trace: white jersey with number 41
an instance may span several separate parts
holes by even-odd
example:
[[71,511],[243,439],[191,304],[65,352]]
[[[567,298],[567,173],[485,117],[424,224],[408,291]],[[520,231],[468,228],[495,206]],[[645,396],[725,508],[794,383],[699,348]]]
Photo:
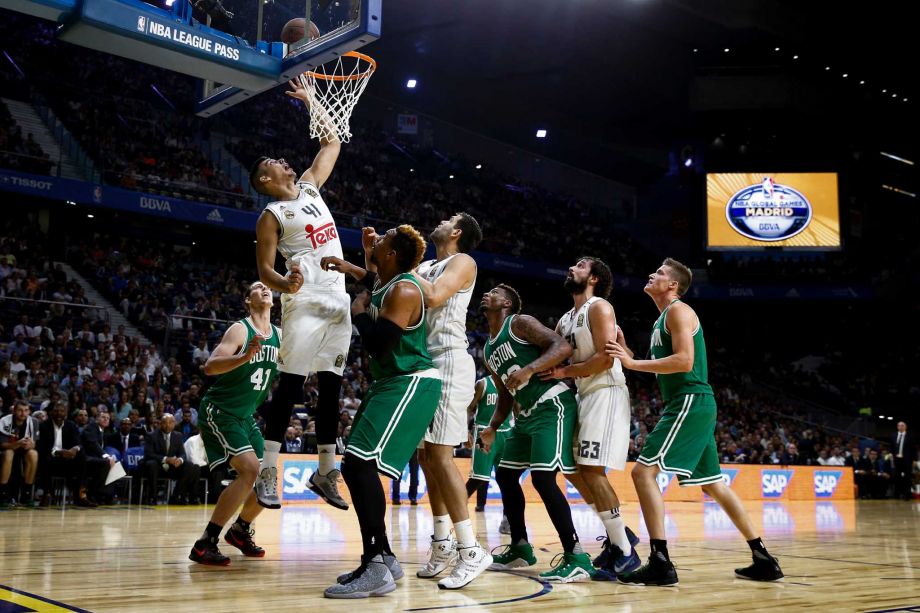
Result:
[[305,182],[298,182],[299,195],[296,200],[270,202],[266,207],[277,219],[281,227],[278,250],[286,261],[286,266],[289,272],[293,263],[299,265],[305,281],[300,291],[322,289],[345,292],[345,284],[344,275],[335,271],[324,271],[320,266],[321,258],[328,256],[344,257],[336,225],[328,208],[315,185]]

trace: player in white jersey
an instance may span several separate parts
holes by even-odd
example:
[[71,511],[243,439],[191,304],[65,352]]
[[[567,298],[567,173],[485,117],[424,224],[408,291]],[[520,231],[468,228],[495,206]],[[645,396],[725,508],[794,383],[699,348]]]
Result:
[[[312,372],[317,372],[319,396],[315,422],[320,465],[310,478],[311,489],[331,505],[344,510],[349,507],[337,490],[339,472],[335,467],[335,444],[343,369],[351,338],[350,300],[346,292],[343,274],[322,269],[319,262],[325,256],[342,257],[342,250],[335,222],[319,191],[331,174],[340,151],[340,142],[334,136],[320,139],[320,149],[309,168],[299,177],[285,160],[262,157],[257,160],[250,174],[250,182],[255,190],[276,199],[266,207],[257,222],[257,263],[261,282],[282,294],[282,340],[279,359],[280,378],[266,421],[264,461],[256,486],[260,504],[272,508],[281,508],[277,491],[277,457],[295,402],[302,401],[305,377]],[[309,105],[308,93],[297,81],[291,81],[289,95]],[[274,270],[276,251],[284,257],[288,274],[283,276]]]
[[584,257],[569,269],[563,286],[573,295],[574,308],[564,314],[557,324],[556,332],[565,338],[574,349],[569,365],[556,367],[540,374],[544,380],[574,378],[578,394],[578,423],[574,443],[578,473],[569,477],[601,519],[607,532],[603,553],[595,563],[605,572],[596,574],[595,579],[614,579],[617,573],[635,570],[642,563],[633,546],[637,539],[626,527],[619,511],[619,500],[605,474],[606,468],[623,471],[626,467],[630,427],[630,403],[621,361],[609,357],[604,350],[608,340],[617,340],[618,330],[614,309],[607,299],[612,287],[612,275],[608,266],[598,258]]
[[[467,311],[476,280],[477,265],[469,253],[481,242],[482,234],[478,222],[467,213],[458,213],[439,224],[429,237],[436,248],[436,258],[419,264],[415,272],[425,297],[428,350],[442,380],[442,393],[436,413],[420,447],[419,460],[425,474],[434,522],[430,560],[416,575],[422,578],[431,578],[443,573],[455,559],[457,563],[450,575],[439,582],[441,588],[458,589],[468,584],[491,565],[492,558],[476,541],[469,514],[465,481],[453,460],[453,448],[467,440],[467,408],[474,397],[476,374],[474,361],[467,350],[466,321]],[[457,539],[451,534],[452,524]]]

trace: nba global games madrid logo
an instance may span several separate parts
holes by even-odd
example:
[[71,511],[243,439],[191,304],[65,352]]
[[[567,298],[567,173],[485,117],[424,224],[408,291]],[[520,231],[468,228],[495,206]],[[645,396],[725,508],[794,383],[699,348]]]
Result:
[[802,232],[809,224],[812,218],[812,206],[802,193],[790,187],[777,184],[767,176],[761,183],[748,186],[734,194],[728,201],[726,208],[726,217],[733,229],[747,238],[762,241],[776,241],[790,238]]

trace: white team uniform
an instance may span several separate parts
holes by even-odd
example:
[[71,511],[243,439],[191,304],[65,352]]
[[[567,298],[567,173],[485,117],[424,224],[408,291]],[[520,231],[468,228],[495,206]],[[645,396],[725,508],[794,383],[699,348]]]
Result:
[[[574,441],[576,462],[580,464],[606,467],[618,470],[625,470],[629,445],[630,419],[630,402],[621,363],[618,359],[614,359],[613,365],[608,369],[589,377],[576,378],[578,405],[578,424]],[[603,298],[591,297],[577,312],[574,308],[561,317],[559,324],[559,333],[571,343],[574,350],[571,361],[575,363],[586,361],[596,353],[588,313],[590,306]]]
[[[475,278],[470,286],[457,292],[442,306],[428,309],[426,314],[427,342],[429,352],[442,380],[442,392],[438,407],[431,425],[423,440],[436,444],[455,446],[467,440],[468,432],[466,411],[475,394],[476,371],[474,361],[467,350],[466,322],[467,312],[475,282]],[[423,262],[417,269],[418,274],[433,283],[443,272],[453,255],[439,262],[432,260]]]
[[320,261],[325,256],[344,257],[335,222],[315,185],[305,182],[298,182],[300,193],[296,200],[272,202],[265,208],[277,218],[281,228],[278,250],[285,259],[288,272],[293,264],[298,264],[305,282],[297,294],[281,294],[283,338],[279,356],[279,369],[284,372],[305,376],[312,372],[329,371],[341,375],[348,352],[352,330],[349,299],[345,289],[344,275],[338,272],[321,270]]

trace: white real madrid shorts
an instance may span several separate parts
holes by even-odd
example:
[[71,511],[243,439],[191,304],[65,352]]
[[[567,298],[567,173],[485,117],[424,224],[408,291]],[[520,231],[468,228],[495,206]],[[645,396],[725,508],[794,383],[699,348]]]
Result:
[[442,380],[442,391],[437,410],[430,426],[425,435],[424,441],[429,443],[453,446],[463,443],[468,439],[467,409],[475,394],[476,369],[473,359],[465,349],[452,349],[433,356],[432,358]]
[[585,395],[578,395],[578,421],[574,443],[574,456],[577,464],[605,467],[621,471],[625,469],[629,447],[630,421],[631,410],[628,389],[624,386],[610,386],[594,390]]
[[279,371],[304,376],[314,372],[330,371],[341,376],[347,356],[352,334],[349,296],[343,292],[321,292],[305,287],[295,295],[282,294],[282,337],[279,358]]

